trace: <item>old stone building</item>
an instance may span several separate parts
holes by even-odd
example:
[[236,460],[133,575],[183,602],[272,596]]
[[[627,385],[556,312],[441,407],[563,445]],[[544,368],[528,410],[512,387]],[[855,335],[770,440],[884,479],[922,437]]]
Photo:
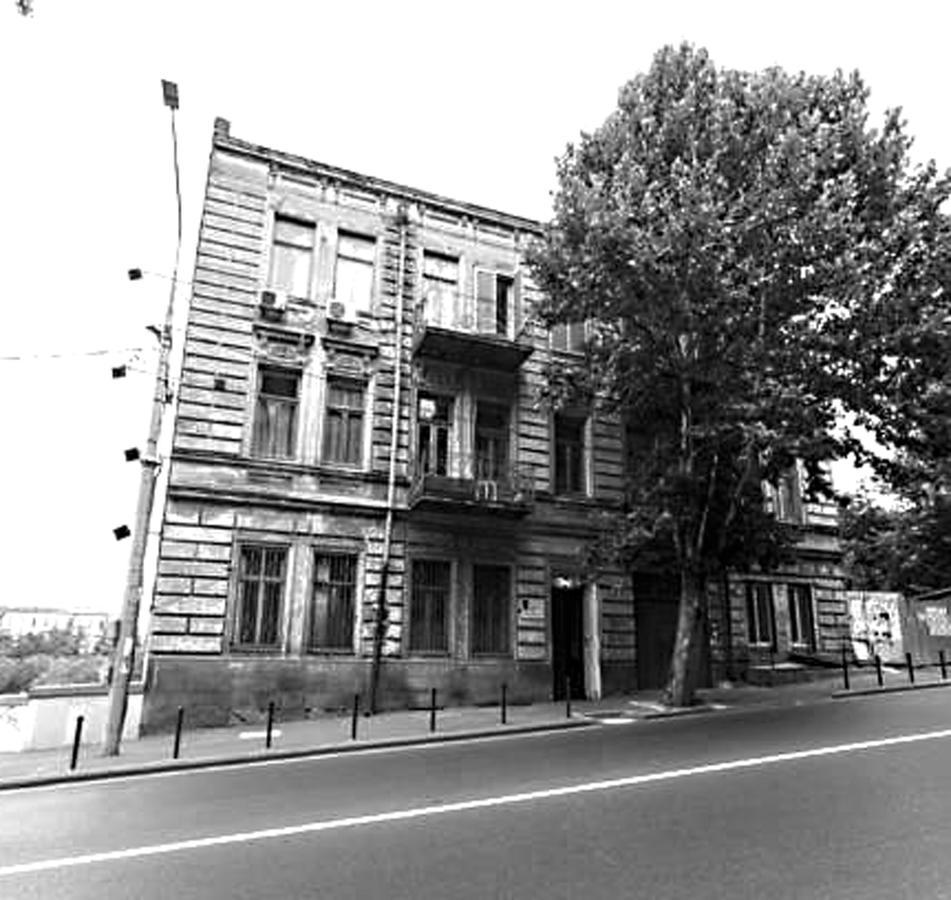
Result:
[[[575,353],[583,336],[580,325],[543,331],[531,317],[534,288],[522,262],[524,247],[542,228],[537,222],[388,182],[235,139],[224,120],[216,120],[192,291],[149,637],[145,729],[165,728],[183,703],[192,722],[224,722],[232,711],[263,707],[272,699],[289,712],[343,706],[378,678],[381,705],[417,704],[435,687],[444,703],[493,701],[504,681],[513,700],[549,699],[570,691],[591,698],[657,682],[671,637],[671,592],[643,579],[636,603],[629,575],[608,569],[586,578],[582,568],[585,546],[623,496],[622,430],[612,418],[590,409],[549,410],[536,399],[549,355]],[[837,628],[833,599],[823,604],[821,586],[835,587],[837,546],[818,524],[819,543],[809,559],[777,587],[737,580],[710,606],[710,677],[755,660],[756,647],[822,643]]]

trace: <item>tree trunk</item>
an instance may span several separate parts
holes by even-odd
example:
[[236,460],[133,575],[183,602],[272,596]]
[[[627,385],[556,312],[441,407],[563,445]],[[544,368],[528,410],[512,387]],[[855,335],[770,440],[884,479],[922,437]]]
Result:
[[680,600],[677,629],[671,660],[669,680],[664,697],[664,702],[669,705],[683,707],[692,705],[698,665],[699,643],[700,630],[698,626],[702,609],[704,582],[702,578],[692,573],[685,567],[681,572]]

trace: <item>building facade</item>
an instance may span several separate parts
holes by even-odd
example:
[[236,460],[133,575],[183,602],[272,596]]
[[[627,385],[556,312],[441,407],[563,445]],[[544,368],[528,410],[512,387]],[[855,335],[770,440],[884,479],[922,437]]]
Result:
[[[503,683],[515,702],[573,695],[592,698],[645,685],[657,676],[643,661],[667,639],[669,592],[643,589],[638,607],[636,581],[617,569],[584,575],[585,549],[623,499],[623,432],[618,421],[595,409],[548,410],[538,399],[544,364],[553,355],[577,353],[584,334],[579,326],[542,330],[531,316],[535,288],[523,263],[524,246],[542,232],[536,221],[453,200],[238,140],[216,120],[189,312],[149,637],[143,728],[167,728],[179,704],[188,706],[190,721],[216,723],[274,700],[288,712],[343,707],[376,681],[380,706],[417,705],[436,688],[443,703],[496,701]],[[747,619],[760,609],[736,583],[720,594],[709,615],[710,677],[723,677],[728,658],[749,657]],[[795,627],[772,615],[775,634],[807,629],[821,640],[826,612],[810,586],[809,617],[785,595],[769,597],[770,608],[800,609]],[[792,581],[817,586],[824,572],[800,567]]]

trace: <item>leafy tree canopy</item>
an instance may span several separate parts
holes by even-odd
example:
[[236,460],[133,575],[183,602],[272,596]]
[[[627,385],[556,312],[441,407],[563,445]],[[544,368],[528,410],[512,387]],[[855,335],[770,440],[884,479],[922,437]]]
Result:
[[771,69],[757,73],[717,69],[706,52],[684,45],[659,51],[649,71],[621,88],[617,107],[600,128],[568,148],[558,163],[554,218],[529,260],[544,297],[538,310],[542,323],[589,322],[584,364],[557,362],[549,370],[549,396],[554,403],[595,396],[635,426],[627,470],[632,504],[615,543],[631,557],[666,542],[684,586],[671,681],[674,701],[688,697],[684,668],[707,573],[725,565],[772,562],[790,534],[763,510],[761,483],[777,483],[798,459],[808,498],[831,494],[825,462],[849,454],[866,460],[869,452],[841,426],[851,420],[874,433],[891,455],[873,462],[894,482],[933,457],[938,443],[948,441],[951,226],[940,208],[951,191],[949,176],[910,162],[910,140],[898,110],[888,111],[880,128],[868,128],[867,89],[858,74],[817,77]]

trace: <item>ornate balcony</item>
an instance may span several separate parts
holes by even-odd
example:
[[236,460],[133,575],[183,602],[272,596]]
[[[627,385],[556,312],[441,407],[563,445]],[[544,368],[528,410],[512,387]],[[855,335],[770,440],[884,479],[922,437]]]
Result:
[[432,318],[420,310],[416,317],[414,325],[413,356],[436,361],[459,363],[468,366],[507,372],[516,372],[534,350],[523,331],[512,336],[474,328],[464,322],[450,325]]
[[433,511],[476,511],[518,517],[528,514],[534,505],[534,480],[528,468],[511,465],[480,466],[476,460],[474,466],[459,465],[458,474],[439,473],[435,471],[427,471],[426,465],[418,464],[412,474],[408,500],[409,509]]

